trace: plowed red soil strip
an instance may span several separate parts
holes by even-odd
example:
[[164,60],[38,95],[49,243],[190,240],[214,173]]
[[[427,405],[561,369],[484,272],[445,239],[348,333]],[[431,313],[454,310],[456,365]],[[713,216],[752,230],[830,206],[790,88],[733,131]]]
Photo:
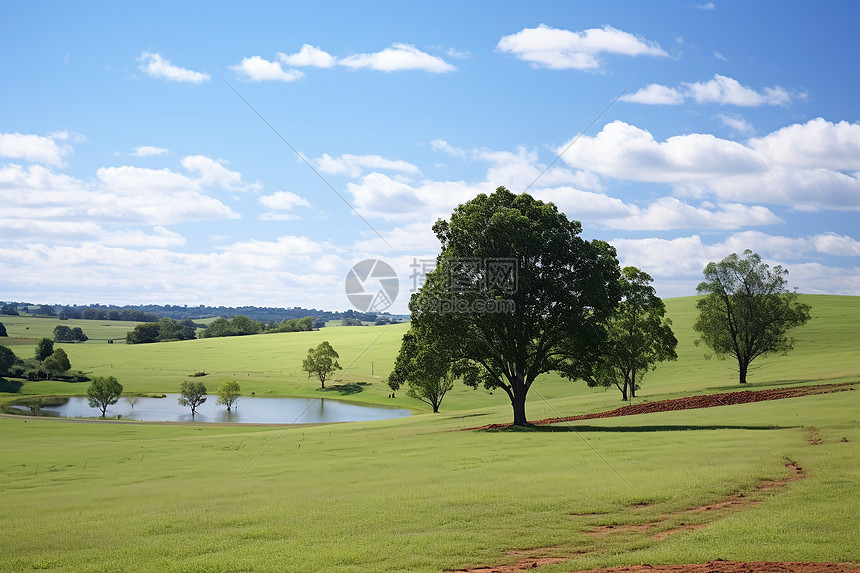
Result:
[[642,565],[618,567],[580,571],[575,573],[640,573],[644,572],[659,573],[860,573],[860,568],[847,564],[810,562],[742,562],[715,560],[707,563],[676,565]]
[[[533,425],[547,425],[565,422],[660,412],[702,408],[749,403],[844,391],[854,390],[853,386],[859,382],[850,382],[846,383],[817,385],[754,391],[750,390],[707,395],[702,395],[643,403],[625,406],[609,411],[573,416],[544,419],[530,422]],[[503,429],[511,426],[511,424],[490,424],[484,426],[468,428],[464,430],[495,429]]]

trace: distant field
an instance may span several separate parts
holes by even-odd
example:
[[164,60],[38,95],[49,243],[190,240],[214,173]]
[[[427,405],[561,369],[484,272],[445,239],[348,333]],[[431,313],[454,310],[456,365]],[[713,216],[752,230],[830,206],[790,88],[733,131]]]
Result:
[[[456,386],[437,415],[402,393],[390,400],[385,382],[406,325],[378,327],[325,328],[320,331],[129,346],[96,342],[65,346],[75,368],[117,376],[130,392],[173,392],[189,374],[203,370],[210,374],[200,379],[213,389],[222,378],[237,377],[246,393],[318,396],[318,384],[298,370],[307,348],[327,339],[340,353],[344,380],[372,383],[349,399],[415,408],[413,417],[378,422],[287,428],[88,422],[0,417],[4,463],[0,465],[1,571],[306,572],[440,572],[464,567],[512,563],[529,556],[555,556],[563,562],[537,567],[538,573],[558,573],[600,566],[700,562],[716,559],[748,561],[831,561],[860,563],[856,526],[860,508],[860,390],[759,403],[591,420],[530,431],[458,432],[459,428],[512,419],[505,395]],[[807,296],[815,319],[797,333],[797,349],[787,357],[770,359],[752,375],[749,389],[827,380],[860,380],[860,297]],[[640,401],[739,388],[733,363],[703,359],[704,350],[693,345],[694,297],[666,301],[680,342],[679,359],[646,376]],[[620,406],[619,393],[547,376],[535,383],[527,410],[531,419],[591,412]],[[24,393],[83,393],[87,384],[42,382],[25,384]],[[802,479],[771,490],[756,489],[762,482],[790,477],[789,461],[802,468]],[[740,508],[719,505],[726,498],[754,501]],[[711,510],[687,511],[706,504]]]
[[[84,344],[62,344],[74,367],[98,375],[115,375],[129,393],[173,392],[188,375],[203,370],[210,375],[200,378],[211,390],[228,377],[238,379],[245,393],[274,396],[318,396],[319,384],[300,369],[308,349],[327,339],[339,353],[342,370],[335,375],[338,382],[369,382],[364,392],[347,396],[352,401],[384,403],[423,410],[427,406],[401,392],[392,401],[386,379],[408,324],[354,327],[327,327],[317,331],[220,338],[137,345],[105,344],[107,338],[123,335],[134,323],[91,321],[63,321],[71,326],[81,326],[93,340]],[[860,375],[860,297],[803,295],[803,300],[812,305],[814,319],[794,333],[797,348],[788,355],[756,360],[751,368],[748,387],[830,379],[840,380]],[[664,363],[646,377],[637,399],[669,394],[676,395],[737,388],[736,364],[730,360],[705,359],[706,348],[694,346],[695,297],[668,299],[666,303],[679,344],[677,361]],[[556,416],[553,408],[565,408],[570,399],[591,411],[619,405],[621,394],[614,389],[591,389],[581,382],[571,382],[551,373],[538,380],[530,393],[529,418]],[[472,390],[458,383],[443,403],[442,410],[463,410],[488,405],[506,405],[508,397],[500,390],[491,395],[482,389]],[[11,337],[27,331],[48,336],[59,321],[31,318],[9,317],[18,319],[7,324]],[[84,394],[86,385],[46,381],[26,384],[24,393]],[[14,348],[21,357],[30,355],[20,346]],[[550,407],[544,400],[561,400]],[[566,411],[562,415],[582,413]]]
[[60,320],[56,317],[50,318],[40,318],[29,316],[10,316],[0,315],[0,320],[6,327],[9,339],[0,338],[0,344],[8,346],[26,344],[30,344],[33,339],[37,340],[43,337],[53,338],[53,329],[59,325],[64,325],[70,328],[80,327],[90,340],[83,344],[100,342],[104,343],[109,339],[124,343],[127,332],[140,323],[131,321],[89,320],[75,319]]

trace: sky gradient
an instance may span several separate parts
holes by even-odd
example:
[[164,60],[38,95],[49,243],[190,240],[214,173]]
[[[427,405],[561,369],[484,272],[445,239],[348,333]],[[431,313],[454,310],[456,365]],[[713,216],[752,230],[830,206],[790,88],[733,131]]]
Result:
[[694,295],[706,263],[748,248],[789,270],[789,284],[802,292],[860,295],[860,120],[857,103],[860,6],[852,2],[715,2],[604,2],[256,3],[234,6],[204,3],[5,3],[0,28],[0,299],[55,303],[299,306],[341,311],[350,308],[343,285],[350,267],[365,258],[383,258],[397,271],[401,287],[391,312],[405,312],[416,269],[440,251],[431,224],[459,204],[501,186],[555,203],[570,218],[582,221],[584,237],[605,239],[617,248],[620,263],[647,271],[662,297]]

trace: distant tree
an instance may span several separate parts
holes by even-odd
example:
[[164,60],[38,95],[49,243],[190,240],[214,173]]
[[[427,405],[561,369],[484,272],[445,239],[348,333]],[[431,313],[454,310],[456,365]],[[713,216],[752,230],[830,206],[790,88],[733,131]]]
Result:
[[58,348],[48,357],[44,361],[44,369],[51,375],[61,374],[67,371],[72,367],[66,352],[62,348]]
[[315,348],[309,348],[307,357],[303,360],[302,370],[307,371],[309,379],[313,374],[320,380],[322,388],[325,389],[325,381],[332,372],[342,369],[337,360],[340,356],[327,341],[323,341]]
[[676,351],[677,341],[671,328],[671,320],[665,317],[665,305],[651,285],[652,277],[635,267],[630,266],[623,268],[620,280],[622,298],[614,314],[607,322],[607,339],[603,346],[603,353],[592,374],[585,378],[589,386],[616,386],[621,392],[623,401],[633,398],[646,372],[655,368],[658,362],[677,359]]
[[84,342],[88,340],[88,336],[84,333],[80,327],[73,327],[72,330],[72,336],[76,342]]
[[342,327],[343,326],[362,326],[363,324],[361,320],[357,318],[344,318],[341,322]]
[[126,336],[126,344],[150,343],[158,341],[159,331],[159,325],[156,323],[143,323],[135,326],[133,330],[129,331]]
[[408,384],[407,395],[420,400],[430,405],[434,413],[438,413],[442,401],[446,393],[453,388],[455,377],[450,367],[454,359],[450,350],[443,348],[442,341],[438,339],[429,344],[420,344],[414,332],[410,330],[403,337],[399,353],[396,359],[394,369],[389,375],[388,386],[396,392],[404,383]]
[[57,325],[53,331],[54,342],[74,342],[75,338],[72,330],[70,327],[63,325]]
[[19,314],[17,310],[14,305],[7,303],[0,306],[0,314],[14,316],[18,316]]
[[243,315],[238,315],[230,319],[230,330],[236,335],[243,335],[256,334],[261,332],[263,326],[260,322],[255,321],[248,317]]
[[17,357],[11,349],[5,346],[0,346],[0,375],[6,374],[9,370],[17,361]]
[[197,407],[206,402],[207,389],[203,383],[198,381],[184,381],[180,387],[180,396],[178,400],[179,404],[191,408],[192,417],[195,415]]
[[219,385],[217,391],[218,397],[216,401],[216,405],[225,405],[228,411],[230,411],[240,395],[240,386],[237,381],[231,379],[223,382]]
[[93,377],[91,385],[87,388],[87,394],[89,406],[93,408],[99,408],[102,413],[101,418],[105,417],[107,407],[118,402],[123,390],[122,386],[113,375],[105,377]]
[[35,314],[46,316],[56,316],[56,312],[52,306],[45,304],[41,304]]
[[779,265],[773,268],[762,262],[760,256],[750,250],[745,250],[741,258],[735,252],[718,263],[710,262],[704,270],[706,280],[697,286],[698,293],[705,296],[696,303],[700,314],[692,327],[701,335],[697,343],[704,343],[719,358],[733,357],[738,361],[739,383],[745,384],[750,363],[757,358],[773,354],[785,354],[793,348],[794,340],[787,335],[789,330],[805,324],[811,317],[809,305],[798,302],[798,293],[788,289],[786,276],[789,272]]
[[0,323],[0,337],[8,337],[7,331],[5,327],[1,321]]
[[54,350],[53,346],[53,342],[50,338],[44,337],[37,344],[35,354],[36,359],[42,361],[52,354]]
[[139,400],[139,396],[130,395],[132,396],[126,396],[125,399],[127,403],[131,406],[131,407],[133,411],[134,407]]

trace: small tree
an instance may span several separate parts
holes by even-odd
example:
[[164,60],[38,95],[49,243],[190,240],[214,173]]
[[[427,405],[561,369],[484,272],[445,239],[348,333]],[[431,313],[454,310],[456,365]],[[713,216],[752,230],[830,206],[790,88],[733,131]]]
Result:
[[396,360],[394,369],[389,376],[388,385],[394,391],[398,391],[404,382],[408,384],[407,395],[420,400],[430,405],[434,413],[438,413],[442,401],[446,393],[453,388],[455,376],[451,369],[452,356],[441,347],[440,341],[421,344],[415,331],[411,330],[403,336],[400,350]]
[[321,382],[322,389],[325,389],[325,381],[330,373],[342,369],[337,360],[340,356],[327,341],[323,341],[315,348],[309,348],[307,357],[303,361],[302,369],[308,372],[308,377],[315,375]]
[[179,404],[191,408],[192,418],[195,415],[197,407],[206,402],[207,389],[203,383],[198,381],[184,381],[180,387],[180,396],[178,400]]
[[101,411],[101,418],[105,417],[107,407],[118,402],[123,390],[122,386],[113,375],[105,377],[93,377],[91,385],[87,388],[87,394],[89,406],[93,408],[99,408]]
[[613,315],[607,322],[607,336],[602,357],[591,376],[585,377],[589,386],[616,386],[621,392],[623,401],[633,398],[646,372],[655,368],[658,362],[677,359],[676,348],[677,340],[672,331],[670,319],[665,318],[665,305],[651,285],[652,277],[635,267],[629,266],[623,269],[620,281],[622,299]]
[[230,411],[240,395],[240,386],[236,380],[226,380],[219,385],[217,391],[218,397],[216,401],[216,405],[225,405],[228,411]]
[[745,384],[750,363],[757,358],[775,353],[784,355],[793,348],[794,340],[786,335],[790,329],[804,325],[811,317],[811,306],[798,302],[798,293],[788,290],[786,277],[789,272],[778,265],[772,269],[750,250],[745,250],[742,258],[733,253],[718,263],[710,262],[704,270],[706,280],[698,285],[697,291],[704,296],[697,303],[699,315],[693,327],[701,336],[695,343],[705,343],[719,359],[732,356],[738,361],[739,383]]
[[62,348],[58,348],[48,357],[44,361],[44,368],[52,375],[60,374],[67,371],[72,367],[66,352]]
[[7,331],[5,327],[1,321],[0,323],[0,337],[8,337]]
[[17,362],[17,357],[14,353],[10,348],[4,346],[0,346],[0,375],[6,374],[11,367]]
[[35,354],[36,359],[40,361],[44,360],[52,354],[54,350],[53,347],[53,340],[44,336],[37,344]]

